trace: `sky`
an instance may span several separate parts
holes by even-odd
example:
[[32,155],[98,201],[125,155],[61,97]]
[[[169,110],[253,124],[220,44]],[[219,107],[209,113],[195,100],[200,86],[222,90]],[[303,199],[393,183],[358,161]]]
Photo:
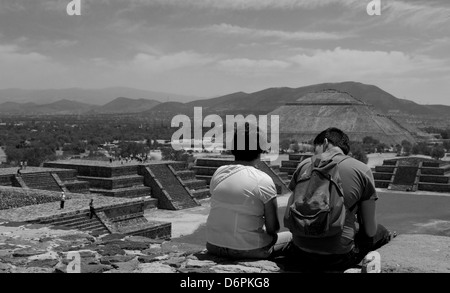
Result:
[[355,81],[375,85],[399,98],[410,100],[420,104],[450,104],[450,0],[380,0],[382,15],[369,15],[366,10],[371,0],[106,0],[80,0],[82,15],[68,15],[66,10],[69,0],[0,0],[0,89],[15,88],[29,89],[100,88],[121,86],[209,98],[241,91],[250,93],[272,87],[298,87],[327,82]]

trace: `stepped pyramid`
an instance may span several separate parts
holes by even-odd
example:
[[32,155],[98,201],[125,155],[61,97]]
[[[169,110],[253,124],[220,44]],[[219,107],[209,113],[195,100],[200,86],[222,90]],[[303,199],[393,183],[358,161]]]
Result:
[[268,114],[270,115],[279,115],[280,121],[279,133],[280,137],[280,141],[284,139],[296,139],[299,141],[308,141],[315,138],[317,134],[329,127],[336,127],[342,130],[349,135],[350,140],[355,141],[362,141],[363,137],[370,136],[388,145],[399,144],[404,140],[409,140],[412,144],[416,141],[413,135],[403,126],[394,120],[387,116],[376,113],[371,106],[347,93],[334,90],[325,90],[318,92],[310,93],[300,97],[293,103],[287,103]]

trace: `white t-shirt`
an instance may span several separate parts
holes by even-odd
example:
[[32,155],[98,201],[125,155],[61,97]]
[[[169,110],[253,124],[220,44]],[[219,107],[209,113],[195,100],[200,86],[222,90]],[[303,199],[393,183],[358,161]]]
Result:
[[226,165],[217,169],[212,178],[210,183],[211,201],[211,206],[210,213],[207,220],[207,242],[214,245],[239,250],[249,250],[264,247],[270,244],[273,239],[273,236],[267,234],[263,228],[265,222],[264,213],[264,206],[267,202],[276,197],[277,193],[273,180],[265,173],[251,166],[235,165]]

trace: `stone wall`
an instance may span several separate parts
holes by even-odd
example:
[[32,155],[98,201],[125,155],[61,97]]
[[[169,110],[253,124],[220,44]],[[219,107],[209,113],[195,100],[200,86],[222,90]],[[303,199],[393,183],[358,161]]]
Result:
[[418,186],[418,190],[427,191],[441,192],[445,192],[450,193],[450,184],[443,184],[425,183],[419,183]]
[[107,177],[107,178],[119,176],[132,175],[137,174],[138,165],[110,166],[104,166],[84,165],[63,163],[53,162],[47,162],[49,163],[44,163],[44,167],[48,167],[66,169],[70,169],[77,170],[78,176],[101,177]]
[[8,187],[0,186],[0,210],[7,209],[16,208],[26,206],[46,203],[60,201],[60,193],[56,192],[40,190],[24,189],[12,187]]

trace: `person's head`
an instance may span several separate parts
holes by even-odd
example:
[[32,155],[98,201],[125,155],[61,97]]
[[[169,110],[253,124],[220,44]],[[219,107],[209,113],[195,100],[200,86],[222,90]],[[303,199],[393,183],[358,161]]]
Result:
[[[264,152],[260,145],[260,130],[258,126],[245,123],[245,127],[235,127],[232,146],[233,146],[231,153],[235,156],[235,160],[238,161],[252,162],[253,161],[260,158],[260,154]],[[245,144],[243,143],[245,140]]]
[[321,132],[314,140],[314,145],[316,154],[320,153],[329,149],[332,147],[339,147],[343,152],[346,156],[350,150],[349,141],[349,137],[341,130],[337,128],[331,127]]

